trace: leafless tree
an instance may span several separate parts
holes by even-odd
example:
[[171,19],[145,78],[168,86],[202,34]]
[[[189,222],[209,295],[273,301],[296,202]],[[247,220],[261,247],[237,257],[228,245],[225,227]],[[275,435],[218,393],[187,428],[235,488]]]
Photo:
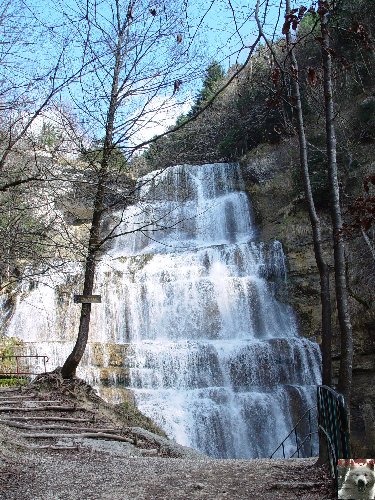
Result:
[[353,340],[347,286],[347,275],[345,261],[345,247],[342,229],[343,223],[341,210],[337,160],[335,124],[334,98],[332,80],[332,59],[328,18],[331,13],[331,8],[327,2],[318,1],[318,12],[320,19],[322,42],[323,77],[326,132],[326,148],[328,160],[328,174],[331,197],[331,212],[334,253],[335,286],[337,307],[341,336],[341,352],[338,389],[344,396],[347,409],[349,411],[352,380],[353,356]]
[[290,26],[290,22],[292,14],[289,0],[287,0],[285,16],[286,22],[286,27],[285,31],[287,46],[290,59],[290,75],[293,92],[294,104],[299,142],[299,146],[300,164],[303,175],[303,183],[310,221],[312,229],[314,250],[316,263],[319,271],[321,296],[322,320],[322,379],[324,385],[332,386],[332,352],[331,307],[329,277],[329,267],[324,256],[322,241],[321,226],[320,219],[316,209],[313,197],[309,169],[307,140],[306,138],[299,80],[299,69],[291,34]]
[[[335,282],[336,298],[341,337],[341,356],[338,388],[343,394],[349,409],[352,371],[352,358],[353,354],[352,335],[346,284],[345,249],[342,228],[343,224],[341,212],[337,162],[334,102],[332,79],[332,57],[329,34],[328,17],[331,13],[331,7],[326,1],[318,2],[317,13],[321,29],[321,51],[323,63],[323,81],[326,149],[328,161],[328,182],[330,187],[331,213],[333,239]],[[292,28],[297,28],[307,9],[303,6],[299,9],[291,10],[289,1],[287,1],[285,20],[283,30],[286,36],[288,55],[291,61],[290,70],[290,77],[292,88],[292,100],[296,113],[300,152],[300,160],[303,176],[305,193],[313,235],[315,257],[320,276],[322,313],[323,367],[323,382],[331,385],[331,311],[329,287],[329,268],[324,258],[319,217],[316,210],[312,194],[308,162],[308,154],[301,100],[298,65],[291,33]],[[264,35],[259,15],[259,8],[260,2],[258,0],[256,18],[267,45],[274,56],[275,63],[282,72],[283,68],[271,44]]]
[[[134,150],[134,136],[143,127],[153,122],[159,110],[174,104],[182,82],[182,73],[187,80],[195,72],[190,63],[190,54],[184,45],[183,17],[185,2],[160,1],[151,9],[148,1],[135,2],[131,0],[124,6],[119,0],[115,0],[100,12],[95,2],[89,4],[78,23],[74,25],[82,42],[83,51],[80,66],[84,68],[86,59],[93,60],[93,64],[82,75],[79,98],[70,95],[85,121],[97,130],[104,130],[104,138],[97,152],[97,172],[96,190],[86,258],[83,292],[84,297],[92,296],[97,260],[101,246],[114,235],[113,229],[106,235],[102,234],[101,228],[104,214],[109,207],[106,201],[106,195],[111,175],[111,159],[116,150],[129,151]],[[91,303],[85,301],[82,305],[79,329],[76,344],[62,368],[63,378],[72,378],[86,348],[89,332]],[[82,18],[85,22],[85,30],[82,30]]]
[[[66,47],[53,46],[53,38],[50,31],[32,14],[25,2],[17,0],[5,0],[0,2],[0,30],[2,35],[0,46],[0,169],[1,176],[0,187],[0,226],[1,240],[0,289],[19,281],[26,276],[24,272],[26,264],[35,266],[33,274],[46,273],[46,264],[36,270],[43,255],[50,254],[50,264],[57,257],[56,224],[58,215],[51,210],[51,203],[46,191],[47,185],[52,188],[57,176],[48,157],[40,151],[36,138],[35,128],[64,88],[79,76],[65,69],[63,65]],[[43,63],[41,63],[40,40],[45,42]]]

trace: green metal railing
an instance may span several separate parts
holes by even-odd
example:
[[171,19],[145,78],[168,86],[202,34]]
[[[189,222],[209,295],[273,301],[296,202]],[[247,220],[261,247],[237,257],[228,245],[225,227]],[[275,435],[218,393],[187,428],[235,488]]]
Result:
[[325,439],[327,450],[329,464],[331,475],[337,484],[338,477],[337,464],[339,459],[346,459],[350,458],[350,441],[348,419],[343,396],[327,386],[318,386],[317,391],[318,417],[318,426],[321,437]]
[[[317,387],[317,405],[308,409],[302,416],[297,423],[286,437],[275,450],[269,458],[274,458],[277,452],[281,451],[283,458],[290,458],[304,456],[313,456],[313,436],[319,433],[321,447],[323,439],[325,441],[327,450],[327,458],[329,465],[331,475],[337,485],[338,474],[337,467],[338,459],[346,459],[350,458],[350,445],[348,419],[343,396],[329,387],[323,385]],[[286,456],[285,447],[287,441],[290,447],[291,443],[295,442],[295,451]]]

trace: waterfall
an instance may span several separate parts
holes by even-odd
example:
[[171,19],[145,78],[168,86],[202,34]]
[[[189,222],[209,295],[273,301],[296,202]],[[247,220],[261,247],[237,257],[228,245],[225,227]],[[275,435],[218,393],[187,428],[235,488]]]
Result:
[[[112,399],[121,401],[121,387],[131,387],[139,409],[162,427],[172,439],[218,458],[248,458],[269,456],[288,433],[304,410],[315,404],[315,387],[320,381],[320,354],[317,344],[298,336],[294,315],[290,307],[276,300],[274,283],[286,281],[285,257],[279,242],[267,245],[259,241],[238,164],[211,164],[202,166],[178,166],[151,173],[139,180],[139,202],[115,214],[117,235],[98,268],[95,293],[101,293],[103,304],[93,306],[90,341],[78,373],[92,384],[105,396],[112,387]],[[23,338],[30,352],[49,355],[52,368],[62,363],[72,347],[80,308],[72,303],[72,289],[79,281],[80,274],[77,268],[70,271],[70,275],[52,283],[42,283],[20,296],[6,334]],[[286,443],[287,451],[294,446],[291,441]]]

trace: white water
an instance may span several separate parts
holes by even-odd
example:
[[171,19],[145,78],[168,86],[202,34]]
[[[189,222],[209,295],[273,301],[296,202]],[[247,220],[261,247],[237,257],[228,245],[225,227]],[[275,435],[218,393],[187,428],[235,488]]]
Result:
[[[258,241],[238,167],[232,163],[200,166],[178,166],[159,173],[153,173],[141,179],[140,202],[116,216],[124,221],[117,228],[118,234],[142,227],[141,231],[118,237],[98,269],[96,291],[103,296],[103,305],[94,306],[89,345],[79,373],[93,384],[131,385],[139,408],[158,423],[168,434],[180,443],[199,449],[215,457],[244,458],[268,456],[288,433],[303,411],[314,404],[315,385],[320,382],[320,356],[317,344],[298,337],[294,317],[290,308],[275,299],[268,277],[279,283],[286,280],[285,258],[279,242],[267,247]],[[50,355],[52,368],[62,363],[70,351],[77,327],[79,307],[71,303],[71,295],[64,295],[65,282],[54,288],[41,284],[19,302],[7,332],[30,342],[30,351]],[[112,344],[120,345],[114,354]],[[107,375],[103,376],[103,367],[107,368]],[[292,442],[288,442],[287,449],[292,449]]]

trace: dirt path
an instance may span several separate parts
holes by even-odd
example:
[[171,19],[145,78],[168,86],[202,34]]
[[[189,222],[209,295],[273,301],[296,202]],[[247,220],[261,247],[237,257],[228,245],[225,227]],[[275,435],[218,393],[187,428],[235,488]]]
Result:
[[315,459],[279,460],[212,460],[194,451],[178,446],[166,439],[136,427],[121,426],[121,417],[103,402],[101,409],[97,398],[76,400],[58,390],[45,392],[28,389],[22,392],[0,391],[0,500],[104,500],[225,499],[310,499],[314,500],[334,498],[325,470],[314,465]]
[[309,499],[313,500],[335,498],[328,489],[322,471],[314,467],[311,460],[276,461],[260,460],[243,461],[237,460],[222,460],[194,461],[185,459],[124,457],[120,456],[92,453],[83,450],[75,454],[56,455],[50,452],[27,457],[13,468],[3,489],[0,498],[6,500],[50,500],[54,499],[75,500],[104,500],[203,499]]

